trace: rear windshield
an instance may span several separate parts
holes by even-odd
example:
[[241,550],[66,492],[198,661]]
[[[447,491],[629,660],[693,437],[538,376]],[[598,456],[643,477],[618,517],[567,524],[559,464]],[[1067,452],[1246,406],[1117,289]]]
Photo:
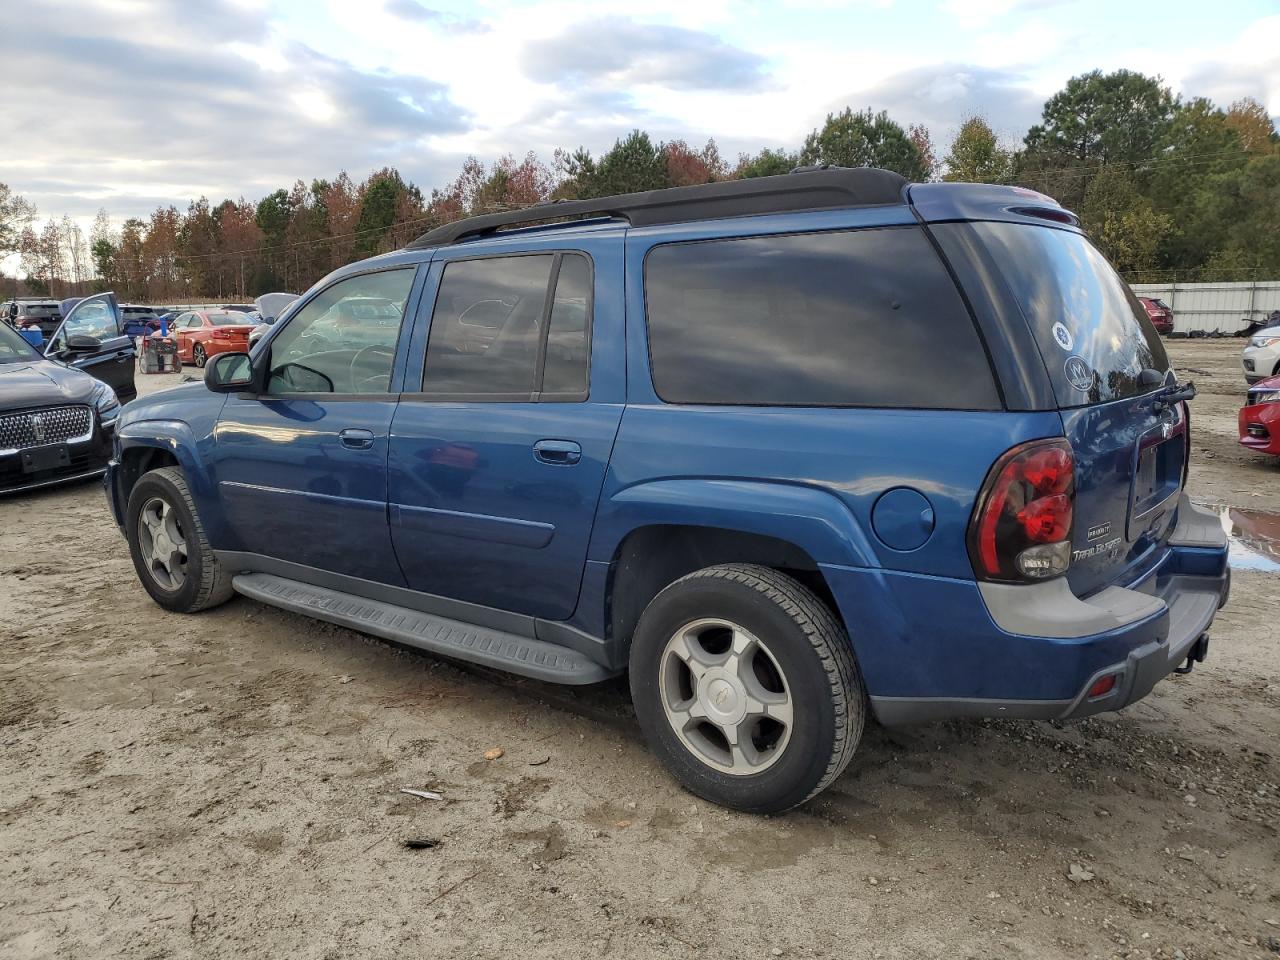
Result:
[[211,312],[206,314],[211,324],[217,326],[235,325],[240,326],[249,325],[251,322],[244,313],[235,312],[225,313],[215,313]]
[[57,315],[59,311],[58,306],[54,305],[26,304],[19,304],[19,314],[31,317],[49,317]]
[[646,257],[645,282],[652,377],[656,393],[667,403],[796,406],[851,406],[971,409],[997,409],[1000,401],[985,352],[973,322],[949,275],[919,227],[895,227],[851,231],[675,243],[655,247]]
[[973,224],[994,259],[1003,266],[1003,273],[1035,335],[1060,407],[1084,406],[1136,396],[1143,391],[1138,377],[1148,367],[1166,375],[1170,366],[1164,347],[1141,303],[1098,250],[1081,234],[1052,228],[992,222]]

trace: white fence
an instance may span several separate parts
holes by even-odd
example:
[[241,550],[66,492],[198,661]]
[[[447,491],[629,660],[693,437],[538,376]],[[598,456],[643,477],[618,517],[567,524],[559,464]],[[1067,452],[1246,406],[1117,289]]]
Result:
[[1175,331],[1184,332],[1196,331],[1234,333],[1245,327],[1245,319],[1258,320],[1280,309],[1280,280],[1219,283],[1135,283],[1130,285],[1137,295],[1163,300],[1173,310]]

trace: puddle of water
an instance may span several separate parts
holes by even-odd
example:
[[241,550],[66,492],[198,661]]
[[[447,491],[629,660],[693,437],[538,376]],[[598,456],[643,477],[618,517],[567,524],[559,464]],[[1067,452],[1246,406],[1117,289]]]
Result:
[[1203,504],[1218,514],[1224,530],[1229,538],[1229,563],[1234,568],[1280,574],[1280,514],[1251,510],[1220,504]]

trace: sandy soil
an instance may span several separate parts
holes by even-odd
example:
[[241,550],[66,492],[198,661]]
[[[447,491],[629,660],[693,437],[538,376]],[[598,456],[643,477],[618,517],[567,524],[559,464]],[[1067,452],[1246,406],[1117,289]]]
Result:
[[[1280,948],[1280,629],[1280,577],[1240,571],[1230,606],[1218,617],[1210,660],[1190,676],[1171,678],[1126,712],[1072,725],[966,721],[894,732],[871,728],[847,774],[809,807],[771,820],[726,812],[681,792],[640,743],[622,683],[572,691],[474,671],[240,599],[201,616],[168,615],[145,597],[95,483],[0,503],[0,957],[800,957],[903,958],[1274,957]],[[1193,493],[1204,500],[1280,512],[1280,468],[1235,446],[1235,413],[1243,394],[1238,341],[1171,343],[1178,366],[1202,386],[1194,409]],[[400,795],[402,786],[440,791],[443,802]],[[410,838],[436,842],[430,849],[404,848]]]

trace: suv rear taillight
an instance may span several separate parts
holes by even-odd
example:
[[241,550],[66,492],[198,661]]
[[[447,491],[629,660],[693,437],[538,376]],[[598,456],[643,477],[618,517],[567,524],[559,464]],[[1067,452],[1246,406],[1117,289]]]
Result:
[[1071,448],[1065,439],[1031,441],[1012,448],[999,459],[990,472],[979,497],[969,528],[969,551],[976,575],[983,580],[1020,581],[1041,580],[1067,572],[1071,557],[1070,537],[1074,502],[1074,460]]

